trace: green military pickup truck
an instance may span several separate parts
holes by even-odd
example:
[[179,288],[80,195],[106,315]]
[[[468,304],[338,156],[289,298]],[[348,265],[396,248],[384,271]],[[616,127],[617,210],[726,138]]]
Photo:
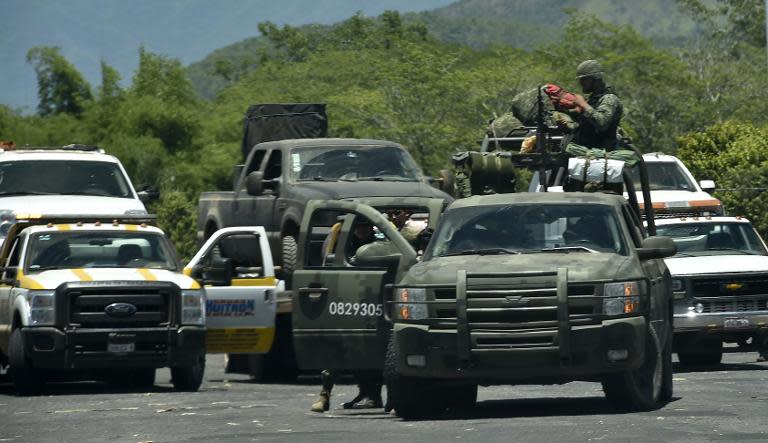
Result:
[[475,402],[478,385],[517,384],[557,384],[577,380],[601,382],[607,398],[620,410],[646,410],[658,407],[672,395],[672,305],[670,275],[661,259],[675,252],[670,239],[658,237],[643,238],[643,226],[621,196],[596,193],[524,193],[469,197],[455,202],[445,211],[421,262],[412,267],[396,286],[390,303],[393,326],[384,367],[391,402],[400,417],[410,418],[427,415],[452,406],[471,406]]

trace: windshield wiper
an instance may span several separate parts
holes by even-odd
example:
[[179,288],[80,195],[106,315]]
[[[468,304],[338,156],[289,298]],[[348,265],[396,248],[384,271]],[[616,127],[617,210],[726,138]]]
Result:
[[485,248],[481,249],[472,249],[466,250],[443,254],[439,255],[442,257],[448,256],[471,255],[489,255],[512,254],[520,254],[520,251],[512,250],[504,248]]
[[58,193],[47,192],[33,191],[15,191],[13,192],[0,192],[0,196],[9,196],[30,195],[61,195]]
[[554,252],[566,252],[564,253],[573,252],[583,252],[596,253],[599,251],[583,246],[565,246],[563,247],[558,247],[548,248],[542,249],[535,252],[541,252],[545,253]]
[[61,194],[62,195],[78,195],[95,196],[116,197],[125,198],[127,197],[121,196],[116,196],[108,193],[96,192],[74,191],[73,192],[69,192]]
[[707,248],[708,251],[733,251],[748,255],[756,255],[754,253],[735,248]]
[[394,176],[372,176],[370,177],[361,177],[356,180],[361,181],[387,181],[408,182],[414,182],[418,180],[406,177]]
[[338,181],[337,179],[320,176],[314,176],[316,177],[308,178],[304,178],[297,180],[300,181],[314,181],[329,182],[333,182]]

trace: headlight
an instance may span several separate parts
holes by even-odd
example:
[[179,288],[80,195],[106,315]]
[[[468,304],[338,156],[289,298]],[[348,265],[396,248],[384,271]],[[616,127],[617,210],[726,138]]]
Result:
[[423,288],[403,288],[398,290],[396,307],[395,318],[405,320],[418,320],[427,318],[427,306],[424,302],[426,301],[426,290]]
[[205,292],[202,290],[182,290],[182,312],[181,323],[189,325],[204,325],[206,313],[205,308]]
[[684,282],[682,279],[673,279],[671,282],[671,288],[673,292],[683,292],[685,291],[685,287]]
[[141,209],[129,209],[124,212],[125,215],[145,215],[149,213],[145,210]]
[[606,283],[604,289],[603,312],[608,315],[616,315],[633,313],[638,311],[640,307],[640,295],[645,294],[645,281],[630,281],[628,282]]
[[48,326],[53,325],[55,321],[54,300],[54,291],[46,290],[29,290],[26,297],[29,305],[29,312],[28,325],[33,326]]

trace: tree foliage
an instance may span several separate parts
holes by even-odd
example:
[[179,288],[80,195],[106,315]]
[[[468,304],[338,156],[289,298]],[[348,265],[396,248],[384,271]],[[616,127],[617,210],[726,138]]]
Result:
[[29,50],[27,54],[27,62],[32,64],[37,75],[39,100],[38,111],[41,116],[45,116],[63,113],[78,116],[84,111],[92,97],[90,87],[78,70],[61,55],[59,47],[52,47],[38,46]]
[[730,214],[748,216],[763,236],[768,235],[768,193],[765,188],[768,181],[768,127],[730,121],[710,127],[706,131],[691,133],[681,138],[678,155],[696,177],[706,178],[715,180],[719,190],[716,194],[722,201]]

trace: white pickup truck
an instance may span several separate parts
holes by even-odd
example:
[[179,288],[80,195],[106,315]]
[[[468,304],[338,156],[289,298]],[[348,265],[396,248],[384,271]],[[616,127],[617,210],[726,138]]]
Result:
[[107,154],[98,147],[79,145],[69,145],[58,149],[0,149],[0,242],[17,215],[40,214],[83,214],[115,215],[148,214],[143,203],[152,197],[145,191],[136,192],[122,165],[116,157]]
[[675,241],[678,251],[676,255],[664,260],[673,277],[675,349],[682,364],[717,364],[722,360],[723,342],[738,343],[738,351],[759,350],[765,347],[768,336],[768,248],[747,219],[739,217],[689,217],[656,220],[658,235],[669,236]]
[[170,243],[161,230],[152,226],[149,217],[91,216],[53,216],[19,219],[7,230],[8,237],[0,249],[0,367],[6,367],[19,393],[40,392],[50,372],[77,378],[90,378],[142,388],[154,384],[156,368],[171,367],[173,385],[179,390],[196,390],[202,383],[206,353],[231,353],[261,354],[269,351],[274,335],[276,291],[284,286],[276,279],[263,227],[237,227],[216,232],[186,268],[182,268]]
[[[643,154],[643,159],[646,165],[654,211],[657,217],[678,216],[685,215],[689,216],[698,215],[725,215],[722,203],[710,194],[716,188],[713,180],[703,180],[698,183],[685,165],[676,157],[670,155],[658,153]],[[638,168],[632,168],[633,178],[637,191],[637,197],[641,207],[643,201],[639,186],[640,181]]]

